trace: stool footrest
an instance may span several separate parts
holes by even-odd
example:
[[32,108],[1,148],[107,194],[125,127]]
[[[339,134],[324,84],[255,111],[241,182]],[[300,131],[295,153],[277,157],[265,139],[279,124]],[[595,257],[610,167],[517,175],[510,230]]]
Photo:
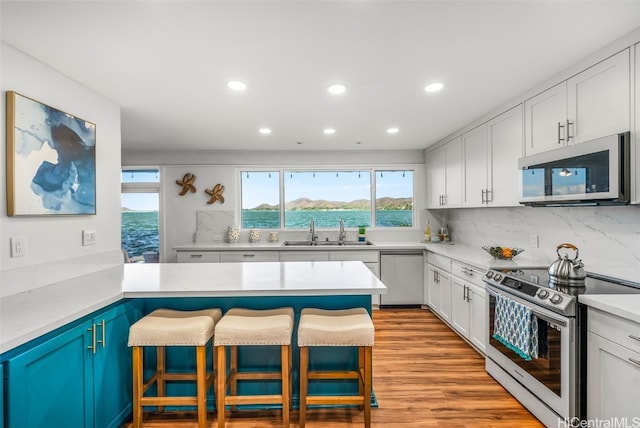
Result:
[[283,399],[282,395],[257,395],[231,396],[227,395],[225,398],[225,404],[230,405],[260,404],[282,404]]
[[178,406],[197,405],[198,403],[197,397],[176,397],[172,396],[170,397],[142,397],[140,400],[142,406],[164,406],[171,405]]
[[346,404],[360,405],[364,405],[364,398],[361,396],[352,396],[354,397],[346,396],[307,396],[306,401],[308,405],[329,404],[343,405]]
[[308,374],[308,378],[317,380],[326,379],[357,379],[361,378],[360,372],[356,371],[328,371],[324,372],[316,371],[309,371]]
[[232,375],[236,380],[282,380],[282,375],[278,372],[237,372]]

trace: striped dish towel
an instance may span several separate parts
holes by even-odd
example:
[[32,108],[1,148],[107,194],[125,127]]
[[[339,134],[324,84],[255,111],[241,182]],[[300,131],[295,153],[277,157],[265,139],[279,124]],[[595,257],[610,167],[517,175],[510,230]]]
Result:
[[493,332],[492,337],[499,341],[504,345],[515,352],[524,359],[529,361],[533,358],[538,358],[538,330],[537,319],[534,314],[532,309],[509,298],[501,295],[496,295],[496,301]]

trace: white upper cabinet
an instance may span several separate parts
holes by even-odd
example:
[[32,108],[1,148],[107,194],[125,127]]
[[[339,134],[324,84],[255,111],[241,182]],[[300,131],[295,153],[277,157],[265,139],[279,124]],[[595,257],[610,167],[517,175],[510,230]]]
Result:
[[429,194],[428,199],[428,208],[445,208],[460,207],[462,204],[462,138],[458,137],[442,146],[427,153],[428,183]]
[[481,207],[485,202],[488,188],[489,162],[489,151],[488,130],[486,123],[466,133],[462,136],[464,156],[464,190],[463,205],[466,207]]
[[589,68],[569,79],[525,101],[525,154],[529,155],[554,149],[564,145],[578,143],[605,136],[630,130],[630,48],[619,53]]
[[486,202],[487,206],[518,206],[518,191],[519,173],[516,161],[523,156],[523,106],[520,104],[488,122],[487,126],[490,146],[490,160]]
[[553,87],[530,99],[526,100],[524,104],[525,114],[525,154],[529,155],[554,149],[565,143],[565,131],[567,115],[566,81]]
[[497,117],[463,135],[464,165],[464,193],[463,206],[468,207],[495,206],[518,206],[518,178],[517,159],[523,155],[523,120],[522,105],[518,105]]

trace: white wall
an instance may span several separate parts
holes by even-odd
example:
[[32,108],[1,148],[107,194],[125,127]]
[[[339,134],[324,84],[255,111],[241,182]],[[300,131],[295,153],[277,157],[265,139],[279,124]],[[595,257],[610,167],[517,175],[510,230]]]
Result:
[[[0,199],[3,203],[0,218],[0,294],[5,295],[38,287],[100,269],[118,263],[122,263],[120,235],[120,161],[121,157],[120,118],[120,109],[117,105],[31,57],[2,42],[0,46],[0,85],[2,97],[0,104],[0,116],[6,121],[6,91],[14,91],[66,112],[79,116],[96,124],[96,200],[97,216],[60,216],[7,217],[6,212],[6,154],[4,149],[0,151],[3,184],[0,188]],[[26,238],[27,256],[16,258],[10,258],[10,237]],[[95,246],[82,247],[82,232],[85,228],[97,231],[97,241]]]

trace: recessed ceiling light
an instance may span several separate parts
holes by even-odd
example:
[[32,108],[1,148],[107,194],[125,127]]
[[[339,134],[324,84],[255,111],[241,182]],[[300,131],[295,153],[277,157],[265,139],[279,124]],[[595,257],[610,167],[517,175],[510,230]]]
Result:
[[328,87],[328,92],[332,94],[341,94],[345,92],[347,87],[341,84],[334,84]]
[[267,128],[260,128],[259,131],[260,135],[261,134],[267,135],[272,133],[271,129]]
[[444,88],[444,84],[440,82],[435,82],[437,83],[432,83],[426,86],[425,89],[426,92],[431,93],[439,91]]
[[399,132],[399,128],[395,127],[391,127],[386,130],[386,132],[389,134],[395,134]]
[[332,128],[326,128],[328,129],[324,129],[323,132],[324,134],[329,135],[335,134],[336,130]]
[[229,81],[227,84],[228,87],[233,90],[238,91],[244,91],[247,87],[247,86],[244,82],[238,81]]

